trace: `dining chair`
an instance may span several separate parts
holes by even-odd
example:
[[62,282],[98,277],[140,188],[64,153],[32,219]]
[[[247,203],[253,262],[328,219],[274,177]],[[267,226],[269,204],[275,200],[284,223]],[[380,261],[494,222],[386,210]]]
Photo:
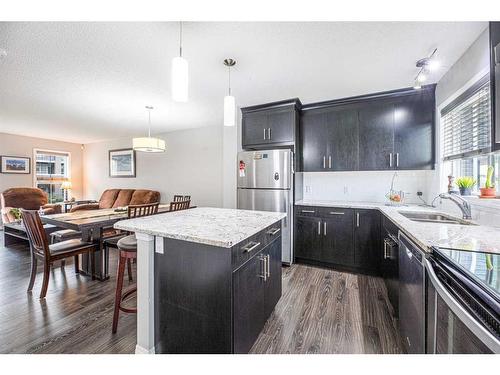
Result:
[[[116,333],[117,329],[120,311],[128,313],[137,313],[137,308],[133,307],[126,307],[122,306],[126,299],[137,291],[136,286],[123,293],[123,281],[125,270],[125,264],[127,264],[127,272],[129,277],[129,281],[132,281],[132,270],[131,261],[137,259],[137,241],[134,234],[130,234],[116,238],[116,243],[109,245],[111,247],[117,247],[119,251],[119,261],[117,273],[117,278],[115,296],[114,314],[113,317],[112,333]],[[153,215],[158,213],[159,202],[151,204],[133,205],[128,206],[127,214],[128,218],[134,218]]]
[[78,254],[89,254],[91,266],[92,278],[94,280],[95,267],[94,252],[97,251],[97,246],[93,243],[84,241],[80,239],[72,239],[50,244],[37,210],[26,210],[22,209],[21,212],[23,222],[27,232],[30,245],[32,266],[31,267],[31,274],[28,289],[28,293],[32,290],[36,276],[38,260],[42,261],[44,265],[42,288],[40,294],[41,299],[45,298],[48,287],[51,265],[56,261],[65,259],[69,257],[74,257],[75,261],[75,273],[79,273]]
[[170,202],[170,208],[169,210],[170,212],[182,210],[189,209],[190,205],[190,200],[184,200],[182,201]]
[[174,195],[173,202],[175,202],[189,200],[191,199],[191,196],[189,195]]

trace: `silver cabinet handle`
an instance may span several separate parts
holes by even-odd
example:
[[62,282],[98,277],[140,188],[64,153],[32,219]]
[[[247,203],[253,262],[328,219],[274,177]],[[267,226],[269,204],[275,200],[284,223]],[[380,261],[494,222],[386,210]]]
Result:
[[263,131],[264,129],[264,140],[266,140],[266,130],[268,129],[264,128]]
[[318,221],[318,235],[321,235],[321,221]]
[[346,213],[342,212],[332,211],[328,213],[331,215],[343,215]]
[[262,243],[258,242],[251,241],[246,245],[241,248],[244,252],[250,252],[257,248]]
[[268,128],[268,140],[271,140],[272,138],[271,128]]
[[396,167],[399,167],[399,153],[396,153]]
[[357,213],[356,214],[356,226],[359,227],[360,225],[360,216],[359,212]]
[[330,155],[328,158],[329,162],[328,160],[329,165],[329,169],[333,168],[332,167],[332,158]]
[[384,239],[384,259],[386,259],[390,258],[388,248],[389,248],[389,244],[388,239]]
[[267,256],[265,256],[261,255],[259,259],[261,263],[261,266],[262,274],[257,275],[265,281],[267,281]]
[[323,168],[326,169],[326,156],[323,156]]
[[324,222],[324,236],[328,235],[327,234],[327,224],[328,223]]
[[393,155],[391,152],[389,155],[389,166],[392,167],[393,165]]
[[315,211],[313,210],[301,210],[302,213],[315,213]]
[[270,254],[266,255],[266,277],[270,277],[270,255],[268,255]]
[[278,233],[281,229],[282,228],[272,228],[266,232],[267,234],[274,235]]

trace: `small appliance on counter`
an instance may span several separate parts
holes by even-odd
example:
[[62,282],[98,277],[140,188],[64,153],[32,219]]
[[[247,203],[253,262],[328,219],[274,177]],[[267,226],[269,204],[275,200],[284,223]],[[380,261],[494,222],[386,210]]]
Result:
[[500,254],[494,254],[435,247],[431,257],[424,260],[428,278],[428,290],[427,301],[429,314],[427,323],[428,329],[427,353],[493,353],[500,354]]
[[291,150],[282,149],[278,150],[244,151],[238,153],[237,178],[237,208],[241,209],[280,212],[288,214],[283,221],[282,246],[282,262],[288,264],[293,263],[293,215],[294,191],[293,154]]

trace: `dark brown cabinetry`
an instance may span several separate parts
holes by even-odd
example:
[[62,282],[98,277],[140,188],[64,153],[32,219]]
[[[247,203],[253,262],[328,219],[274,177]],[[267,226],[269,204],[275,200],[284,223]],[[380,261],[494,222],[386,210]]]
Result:
[[155,253],[154,267],[155,289],[155,353],[248,353],[281,296],[281,223],[276,223],[231,248],[227,248],[164,238],[164,253]]
[[304,172],[409,169],[433,169],[435,157],[434,147],[435,137],[434,113],[435,109],[435,85],[430,85],[419,90],[407,89],[308,105],[303,106],[300,127],[300,149],[299,168]]
[[394,310],[396,316],[398,316],[399,298],[399,260],[398,237],[399,228],[382,214],[381,225],[382,259],[381,260],[380,270],[388,293],[388,297]]
[[500,22],[490,22],[489,26],[490,42],[490,81],[491,89],[490,93],[491,101],[491,114],[492,130],[493,138],[492,136],[493,149],[497,150],[500,149]]
[[331,207],[315,207],[296,206],[295,259],[300,262],[307,262],[348,269],[356,269],[362,271],[376,271],[380,262],[380,213],[376,210],[356,210],[347,208]]
[[259,149],[271,147],[288,146],[293,146],[295,142],[298,125],[299,117],[298,111],[300,107],[300,101],[296,99],[278,102],[255,106],[242,108],[242,147],[245,149]]

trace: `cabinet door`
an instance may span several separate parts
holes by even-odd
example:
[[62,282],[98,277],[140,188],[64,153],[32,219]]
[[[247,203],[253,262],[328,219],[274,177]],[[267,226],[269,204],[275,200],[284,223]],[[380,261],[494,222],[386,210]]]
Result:
[[395,125],[394,152],[394,165],[396,169],[434,169],[434,117],[435,107],[434,90],[423,90],[413,95],[405,96],[395,103],[394,116]]
[[327,139],[327,169],[335,171],[353,171],[358,170],[358,111],[352,107],[348,107],[328,112],[326,115]]
[[266,320],[269,317],[281,297],[282,291],[282,271],[281,248],[281,238],[277,238],[263,251],[268,257],[268,275],[265,283],[264,308],[264,314]]
[[268,142],[266,132],[268,127],[267,120],[267,112],[250,112],[243,114],[242,127],[242,143],[243,147],[250,145],[260,144]]
[[354,265],[353,232],[353,211],[349,209],[331,209],[336,214],[330,214],[329,217],[323,220],[322,229],[323,240],[322,243],[321,259],[323,262],[341,265],[350,266]]
[[321,245],[320,236],[322,228],[321,227],[322,224],[321,219],[313,217],[299,217],[296,219],[295,252],[295,256],[299,258],[320,261],[321,259]]
[[391,156],[394,150],[394,105],[388,101],[378,101],[373,103],[365,104],[359,111],[359,170],[384,170],[393,169],[394,163],[393,159],[391,163]]
[[302,171],[307,172],[326,171],[327,138],[326,129],[326,115],[322,110],[321,112],[310,110],[303,113],[300,128],[300,138],[302,153]]
[[267,142],[272,143],[290,143],[294,141],[295,129],[294,131],[296,121],[295,114],[295,110],[292,108],[284,108],[286,109],[275,110],[269,111],[267,121],[267,125],[269,129]]
[[234,353],[248,353],[259,334],[265,322],[266,318],[264,314],[264,279],[263,281],[264,265],[262,250],[240,268],[233,273],[233,296],[234,322],[233,330],[234,334],[233,341],[233,347]]
[[363,268],[377,270],[379,267],[381,258],[380,233],[380,213],[376,210],[370,210],[358,209],[355,213],[355,247],[354,252],[355,256],[355,266]]

